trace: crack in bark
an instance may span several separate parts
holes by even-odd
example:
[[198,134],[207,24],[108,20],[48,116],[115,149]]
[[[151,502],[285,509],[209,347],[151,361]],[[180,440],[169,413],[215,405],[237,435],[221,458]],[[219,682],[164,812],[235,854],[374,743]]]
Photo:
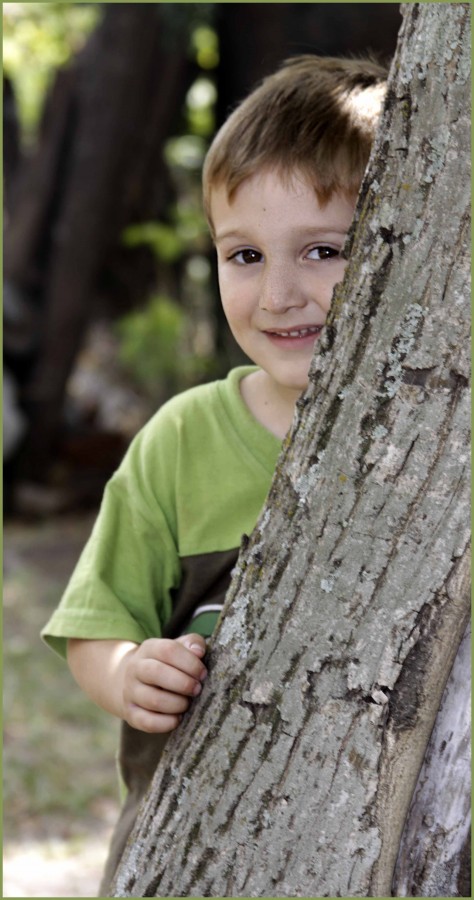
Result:
[[[216,856],[215,848],[207,848],[201,850],[200,858],[189,874],[187,883],[183,884],[182,889],[179,896],[188,897],[195,888],[196,882],[214,860]],[[155,892],[142,894],[143,897],[155,897],[159,895],[156,892],[161,880],[161,875],[150,883],[149,889]]]
[[[457,407],[457,402],[461,389],[458,381],[454,390],[445,416],[438,429],[438,440],[436,445],[435,454],[431,461],[426,475],[405,511],[400,517],[398,526],[392,537],[392,550],[388,557],[384,571],[379,576],[374,589],[378,589],[379,585],[385,576],[387,569],[401,538],[407,535],[409,523],[420,508],[422,499],[426,496],[432,482],[433,476],[439,462],[445,453],[447,443],[452,433],[452,420]],[[397,474],[397,478],[401,474],[409,455],[407,454]],[[414,441],[409,448],[410,452],[414,445]],[[383,510],[384,503],[379,512]]]
[[345,735],[340,743],[338,750],[332,775],[325,797],[323,799],[323,803],[328,799],[331,793],[336,776],[338,773],[340,764],[342,759],[348,742],[358,724],[360,713],[356,712]]

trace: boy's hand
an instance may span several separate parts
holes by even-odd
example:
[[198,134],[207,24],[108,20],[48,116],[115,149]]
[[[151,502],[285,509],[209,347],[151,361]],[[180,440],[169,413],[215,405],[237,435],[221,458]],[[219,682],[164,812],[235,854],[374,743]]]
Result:
[[175,729],[180,722],[183,714],[188,708],[192,699],[200,694],[207,670],[201,660],[207,650],[204,638],[196,634],[188,634],[175,640],[165,639],[148,639],[127,653],[122,660],[123,710],[123,717],[133,728],[150,733],[166,733]]

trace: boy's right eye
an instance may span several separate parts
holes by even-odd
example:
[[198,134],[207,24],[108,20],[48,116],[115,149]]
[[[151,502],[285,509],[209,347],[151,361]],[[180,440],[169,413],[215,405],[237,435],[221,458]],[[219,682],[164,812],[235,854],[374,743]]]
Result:
[[238,251],[230,256],[229,259],[235,260],[236,263],[240,265],[246,265],[260,262],[262,258],[262,254],[257,251],[250,248],[245,248],[245,249]]

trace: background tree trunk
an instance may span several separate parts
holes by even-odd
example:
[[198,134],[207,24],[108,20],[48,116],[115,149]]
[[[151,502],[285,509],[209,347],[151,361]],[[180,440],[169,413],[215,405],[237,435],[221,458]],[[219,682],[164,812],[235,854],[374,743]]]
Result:
[[10,189],[21,161],[20,131],[19,126],[16,100],[13,85],[10,79],[4,73],[3,78],[3,141],[4,145],[3,152],[4,190],[4,207],[7,214],[11,212],[11,202]]
[[[113,896],[389,896],[403,827],[435,718],[469,615],[469,198],[469,8],[467,4],[407,4],[382,121],[349,241],[351,256],[343,286],[336,289],[331,315],[312,366],[309,389],[299,403],[291,438],[287,440],[265,509],[240,558],[209,660],[210,674],[201,698],[169,743],[116,876]],[[446,882],[439,871],[430,887],[437,895]]]
[[469,872],[471,843],[470,838],[470,792],[471,772],[470,745],[471,629],[469,625],[462,641],[446,687],[425,757],[405,827],[398,857],[394,882],[394,893],[398,896],[471,896]]

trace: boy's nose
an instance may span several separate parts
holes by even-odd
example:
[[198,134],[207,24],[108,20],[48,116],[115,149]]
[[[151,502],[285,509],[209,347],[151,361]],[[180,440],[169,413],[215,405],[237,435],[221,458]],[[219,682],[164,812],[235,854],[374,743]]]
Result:
[[297,277],[287,269],[277,267],[274,269],[270,269],[265,272],[262,279],[259,304],[261,308],[268,311],[277,313],[292,307],[305,306],[305,301],[303,293],[299,286]]

